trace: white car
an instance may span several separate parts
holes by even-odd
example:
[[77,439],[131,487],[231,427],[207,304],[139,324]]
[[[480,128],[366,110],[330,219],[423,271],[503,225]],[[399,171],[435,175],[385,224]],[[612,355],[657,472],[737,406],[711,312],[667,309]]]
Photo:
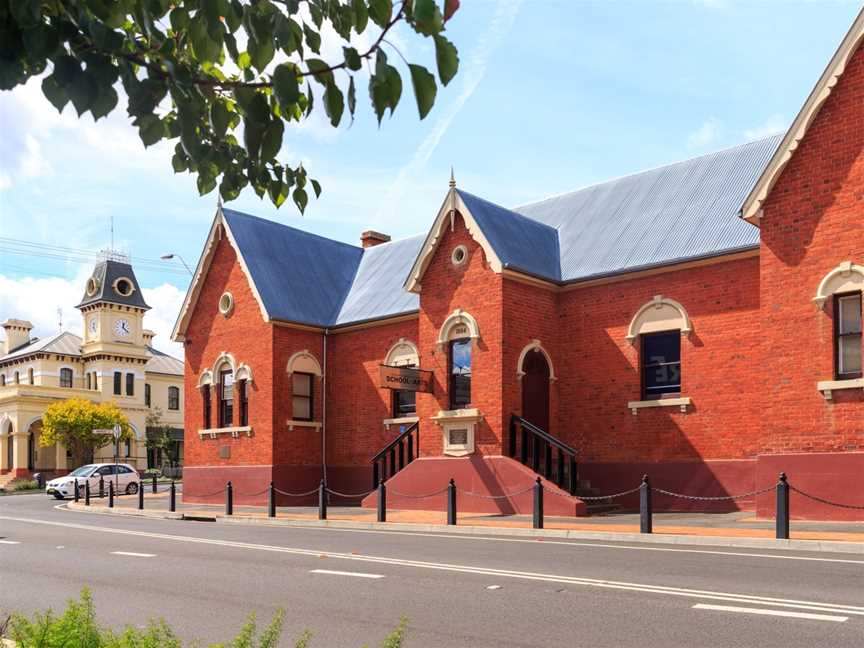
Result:
[[59,499],[74,496],[75,481],[78,481],[79,496],[83,498],[85,494],[85,482],[89,481],[91,496],[98,496],[100,478],[104,480],[104,492],[107,497],[109,482],[113,483],[115,488],[115,494],[136,494],[138,490],[140,477],[136,470],[128,464],[100,463],[82,466],[66,475],[49,481],[46,485],[46,494]]

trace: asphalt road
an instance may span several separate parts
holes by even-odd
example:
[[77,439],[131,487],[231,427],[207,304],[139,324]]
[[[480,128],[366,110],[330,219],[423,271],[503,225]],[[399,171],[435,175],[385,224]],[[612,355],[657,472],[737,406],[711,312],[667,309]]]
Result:
[[253,610],[265,622],[279,606],[286,610],[285,646],[305,629],[313,631],[312,647],[376,646],[404,614],[409,623],[408,648],[452,646],[615,646],[700,646],[830,646],[864,646],[864,557],[859,555],[508,538],[237,525],[128,518],[57,510],[57,502],[40,495],[0,497],[0,613],[61,607],[85,585],[92,590],[100,619],[113,625],[141,625],[162,616],[184,637],[216,642],[232,635]]

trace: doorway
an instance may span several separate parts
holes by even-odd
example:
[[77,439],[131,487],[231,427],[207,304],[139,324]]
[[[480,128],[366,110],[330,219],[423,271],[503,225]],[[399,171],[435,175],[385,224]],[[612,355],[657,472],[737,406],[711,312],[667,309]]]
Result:
[[522,369],[524,373],[521,380],[522,384],[522,417],[534,425],[547,432],[549,431],[549,406],[550,368],[543,352],[538,349],[533,349],[526,354],[524,359]]

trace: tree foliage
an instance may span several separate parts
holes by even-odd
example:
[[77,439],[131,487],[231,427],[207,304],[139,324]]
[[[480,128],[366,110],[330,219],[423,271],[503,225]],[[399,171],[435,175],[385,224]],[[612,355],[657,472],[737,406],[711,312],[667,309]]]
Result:
[[112,429],[117,423],[122,427],[121,440],[132,438],[133,433],[128,420],[116,404],[109,402],[97,404],[85,399],[73,398],[51,404],[45,411],[42,418],[42,431],[39,438],[40,445],[47,446],[59,443],[65,446],[71,453],[74,466],[79,466],[85,461],[85,457],[94,450],[113,443],[113,435],[96,433],[93,431]]
[[[456,74],[459,62],[457,48],[444,36],[445,24],[460,6],[457,0],[139,0],[0,0],[0,89],[9,90],[41,74],[43,95],[60,111],[70,102],[80,116],[89,111],[96,121],[112,112],[119,103],[118,83],[125,94],[128,114],[145,147],[165,139],[177,140],[171,161],[174,171],[195,174],[201,196],[218,188],[223,201],[234,200],[247,185],[278,207],[290,196],[302,213],[308,203],[309,187],[318,197],[322,187],[302,167],[278,160],[286,128],[323,109],[334,128],[343,121],[346,106],[353,122],[356,106],[358,80],[368,76],[368,94],[379,124],[386,112],[394,113],[403,92],[402,76],[383,48],[402,56],[386,37],[401,22],[420,36],[433,39],[438,79],[445,86]],[[437,78],[424,67],[405,60],[421,120],[430,112],[436,98]],[[341,54],[326,62],[322,57],[322,39],[331,27],[338,36]],[[353,43],[362,37],[371,44],[358,50]]]

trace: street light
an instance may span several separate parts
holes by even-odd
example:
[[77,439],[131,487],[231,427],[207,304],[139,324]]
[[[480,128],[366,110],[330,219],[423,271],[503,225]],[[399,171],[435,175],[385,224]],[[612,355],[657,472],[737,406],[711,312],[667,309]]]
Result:
[[182,264],[189,273],[189,274],[194,276],[194,274],[190,267],[180,255],[175,253],[169,253],[160,256],[161,260],[170,260],[176,257]]

